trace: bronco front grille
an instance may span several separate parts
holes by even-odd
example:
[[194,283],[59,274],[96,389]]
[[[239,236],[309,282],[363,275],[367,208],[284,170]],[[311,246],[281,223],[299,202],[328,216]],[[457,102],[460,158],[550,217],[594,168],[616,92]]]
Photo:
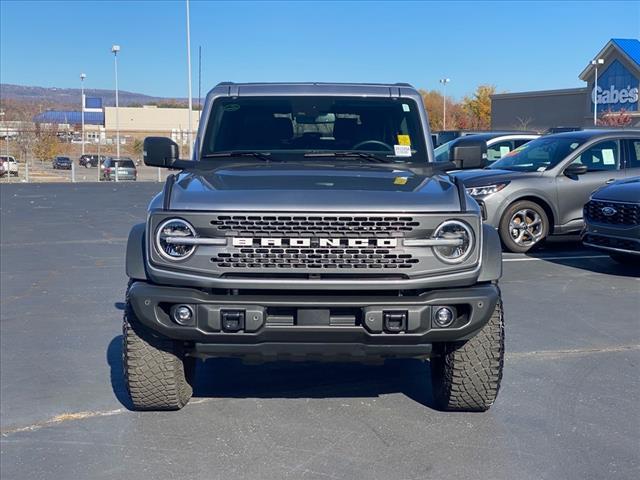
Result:
[[396,237],[402,237],[405,233],[410,232],[421,224],[413,218],[401,216],[316,216],[294,215],[289,216],[269,215],[246,216],[242,215],[231,215],[229,216],[218,216],[209,222],[226,236],[233,236],[242,235],[259,237],[272,236],[298,236],[302,237],[325,236],[361,236],[375,234],[379,236]]
[[268,247],[266,248],[243,248],[237,253],[220,253],[211,259],[218,267],[227,269],[240,268],[258,269],[260,268],[307,269],[405,269],[410,268],[420,260],[410,254],[396,253],[388,249],[356,248],[276,248]]
[[625,225],[640,225],[640,204],[611,202],[592,200],[584,206],[584,212],[586,219],[599,223]]

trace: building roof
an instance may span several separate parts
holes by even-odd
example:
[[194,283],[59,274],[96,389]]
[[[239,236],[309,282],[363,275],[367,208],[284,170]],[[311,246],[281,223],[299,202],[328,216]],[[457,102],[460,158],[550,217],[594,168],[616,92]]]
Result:
[[[51,110],[40,113],[33,118],[34,123],[69,124],[81,124],[82,120],[81,111],[61,111]],[[84,120],[85,124],[94,125],[104,125],[104,112],[84,112]]]
[[611,41],[617,45],[619,49],[620,49],[632,60],[640,67],[640,40],[636,39],[612,39]]
[[[636,39],[611,39],[594,58],[602,58],[610,54],[611,50],[615,49],[633,65],[640,71],[640,40]],[[593,65],[589,61],[589,63],[579,76],[580,80],[587,81],[592,75]]]

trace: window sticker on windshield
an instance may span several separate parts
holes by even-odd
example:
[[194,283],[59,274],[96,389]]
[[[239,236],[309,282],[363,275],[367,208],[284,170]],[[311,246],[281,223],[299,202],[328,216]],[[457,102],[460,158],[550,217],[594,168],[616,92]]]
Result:
[[397,136],[397,140],[399,145],[406,145],[410,146],[411,145],[410,136],[408,135],[398,134]]
[[570,147],[573,150],[579,146],[579,143],[577,142],[575,142],[571,144]]
[[412,154],[410,145],[394,145],[394,148],[395,156],[400,157],[411,157]]
[[408,180],[408,178],[406,177],[395,177],[393,183],[396,185],[403,185],[407,184]]
[[227,112],[231,112],[236,111],[240,109],[240,105],[238,104],[227,104],[222,108]]
[[410,110],[410,106],[407,104],[402,104],[403,111],[405,112],[409,112]]

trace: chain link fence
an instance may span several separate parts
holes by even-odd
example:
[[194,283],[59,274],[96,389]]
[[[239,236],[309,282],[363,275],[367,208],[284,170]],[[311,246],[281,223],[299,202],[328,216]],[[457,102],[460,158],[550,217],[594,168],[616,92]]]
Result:
[[[103,160],[117,156],[116,132],[103,129],[85,131],[84,155],[94,156],[93,161],[80,161],[83,154],[82,135],[76,130],[66,130],[40,127],[32,125],[25,127],[0,127],[0,184],[9,183],[76,182],[96,182],[107,181],[109,177],[104,171]],[[188,138],[185,132],[134,132],[120,131],[120,158],[132,159],[137,168],[137,181],[156,182],[163,182],[170,173],[168,170],[145,166],[142,159],[142,149],[143,141],[146,136],[168,136],[181,145],[181,153],[184,158],[188,155]],[[70,159],[70,167],[59,168],[54,161],[56,157],[65,157]],[[11,157],[16,160],[17,167],[9,165],[5,157]]]

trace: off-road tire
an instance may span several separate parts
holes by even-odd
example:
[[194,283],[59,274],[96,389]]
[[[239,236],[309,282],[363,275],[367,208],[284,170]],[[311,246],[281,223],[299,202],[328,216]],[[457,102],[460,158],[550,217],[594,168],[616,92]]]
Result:
[[192,384],[194,359],[185,356],[181,343],[161,337],[144,327],[138,320],[128,300],[125,305],[123,321],[123,363],[125,383],[135,410],[179,410],[187,404],[192,395]]
[[438,408],[450,411],[486,411],[495,402],[501,383],[504,359],[504,324],[501,300],[499,300],[489,321],[474,337],[466,341],[434,344],[434,356],[430,359],[433,396]]
[[[498,232],[504,246],[509,252],[518,253],[525,253],[541,244],[548,236],[550,231],[549,219],[545,210],[540,204],[526,200],[522,200],[514,203],[506,209],[499,223]],[[533,210],[541,217],[543,228],[542,238],[531,246],[517,244],[511,236],[509,224],[511,217],[517,212],[523,209],[528,209]]]

